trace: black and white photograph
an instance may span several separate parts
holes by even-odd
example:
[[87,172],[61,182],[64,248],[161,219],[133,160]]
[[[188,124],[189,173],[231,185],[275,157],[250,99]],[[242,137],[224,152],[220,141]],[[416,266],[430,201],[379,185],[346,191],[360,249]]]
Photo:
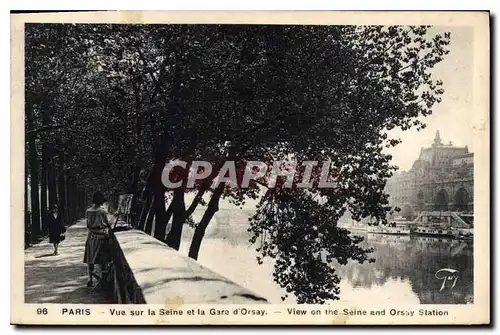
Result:
[[16,91],[11,128],[17,130],[12,159],[19,158],[12,176],[18,187],[13,197],[13,286],[13,308],[25,311],[12,319],[15,323],[186,324],[489,324],[489,12],[386,13],[372,16],[336,13],[278,14],[259,20],[229,12],[216,22],[185,13],[182,17],[162,12],[142,13],[141,21],[114,19],[110,11],[105,16],[83,21],[84,13],[33,17],[13,14],[13,48],[13,95]]

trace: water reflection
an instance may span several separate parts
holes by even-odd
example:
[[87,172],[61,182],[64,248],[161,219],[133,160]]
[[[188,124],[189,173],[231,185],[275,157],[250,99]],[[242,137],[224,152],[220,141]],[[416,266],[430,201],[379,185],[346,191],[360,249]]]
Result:
[[[377,262],[369,264],[350,263],[346,266],[334,265],[340,276],[354,288],[373,288],[386,284],[388,280],[395,280],[408,282],[422,304],[464,304],[473,302],[473,249],[472,242],[466,241],[442,238],[372,234],[361,234],[356,231],[355,235],[365,236],[364,246],[374,248],[373,256]],[[436,278],[436,272],[444,268],[453,269],[459,271],[457,280],[453,288],[448,284],[441,292],[440,290],[444,280]]]
[[[356,304],[368,301],[380,303],[385,302],[435,304],[461,304],[473,302],[473,247],[471,242],[444,238],[367,234],[361,231],[353,231],[353,235],[365,236],[364,246],[374,248],[373,256],[377,262],[361,264],[354,262],[347,265],[332,264],[342,279],[340,286],[340,300]],[[295,303],[294,297],[290,295],[284,302],[280,298],[286,292],[273,281],[273,262],[267,258],[262,266],[257,265],[255,247],[248,242],[250,235],[247,231],[249,216],[253,213],[242,211],[230,211],[220,210],[209,227],[202,243],[199,262],[247,288],[267,298],[273,303]],[[446,288],[440,292],[442,280],[435,277],[436,272],[443,268],[451,268],[460,272],[454,289]],[[183,231],[183,240],[181,244],[181,251],[187,254],[193,231],[187,227]]]

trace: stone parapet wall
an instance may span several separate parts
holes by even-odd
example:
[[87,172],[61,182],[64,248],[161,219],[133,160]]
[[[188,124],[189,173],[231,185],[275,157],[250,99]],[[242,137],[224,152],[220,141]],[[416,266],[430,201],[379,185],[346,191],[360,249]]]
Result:
[[113,257],[114,271],[114,286],[118,302],[124,304],[165,304],[174,301],[181,304],[232,304],[267,303],[266,299],[261,297],[241,286],[201,265],[196,261],[167,246],[153,237],[139,230],[129,230],[114,233],[111,238],[111,246]]

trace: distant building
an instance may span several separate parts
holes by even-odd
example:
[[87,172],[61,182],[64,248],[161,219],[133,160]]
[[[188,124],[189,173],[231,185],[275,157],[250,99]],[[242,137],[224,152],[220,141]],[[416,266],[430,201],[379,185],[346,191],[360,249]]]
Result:
[[444,211],[473,212],[474,165],[473,154],[469,152],[467,146],[463,147],[453,146],[451,142],[447,144],[442,143],[439,132],[437,131],[432,146],[421,150],[419,158],[415,161],[410,171],[396,173],[388,182],[386,186],[386,192],[390,195],[389,200],[391,206],[398,206],[401,210],[400,214],[404,216],[412,216],[421,211]]

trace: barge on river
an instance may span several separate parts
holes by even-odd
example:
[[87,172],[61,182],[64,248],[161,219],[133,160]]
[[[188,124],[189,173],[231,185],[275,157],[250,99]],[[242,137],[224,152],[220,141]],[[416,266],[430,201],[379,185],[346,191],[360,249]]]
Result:
[[388,225],[369,226],[367,229],[367,233],[378,234],[399,235],[410,235],[411,231],[410,227],[408,225],[402,224],[397,224],[393,223]]

